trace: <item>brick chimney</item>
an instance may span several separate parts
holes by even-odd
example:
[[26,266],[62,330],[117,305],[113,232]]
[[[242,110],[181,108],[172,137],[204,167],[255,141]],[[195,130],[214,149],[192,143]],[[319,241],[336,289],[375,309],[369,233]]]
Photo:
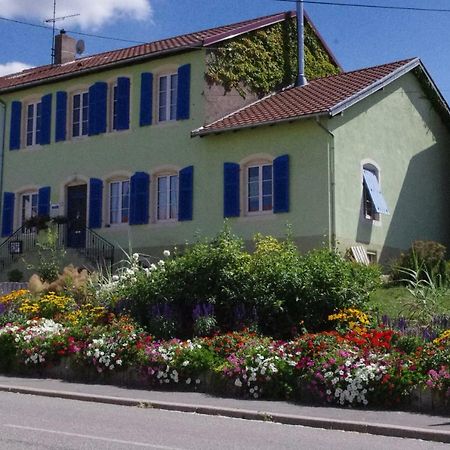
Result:
[[75,60],[76,52],[76,39],[73,38],[67,35],[65,31],[61,30],[59,35],[55,36],[55,64],[62,64],[73,61]]

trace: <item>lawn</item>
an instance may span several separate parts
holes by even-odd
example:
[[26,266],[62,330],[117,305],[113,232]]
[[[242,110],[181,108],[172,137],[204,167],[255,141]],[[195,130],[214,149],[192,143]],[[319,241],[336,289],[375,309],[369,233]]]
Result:
[[[374,291],[370,297],[369,307],[375,311],[378,311],[381,316],[385,314],[391,317],[398,317],[399,315],[406,314],[406,307],[408,303],[414,299],[412,295],[404,286],[386,286]],[[442,293],[438,300],[438,307],[437,314],[445,314],[450,315],[450,290]]]

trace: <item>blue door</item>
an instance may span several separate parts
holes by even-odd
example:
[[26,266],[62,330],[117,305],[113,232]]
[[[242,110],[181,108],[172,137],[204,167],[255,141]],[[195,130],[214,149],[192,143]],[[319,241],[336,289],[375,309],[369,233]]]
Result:
[[67,187],[67,217],[68,221],[67,226],[67,246],[73,248],[84,248],[86,239],[87,195],[87,185],[80,185],[76,186]]

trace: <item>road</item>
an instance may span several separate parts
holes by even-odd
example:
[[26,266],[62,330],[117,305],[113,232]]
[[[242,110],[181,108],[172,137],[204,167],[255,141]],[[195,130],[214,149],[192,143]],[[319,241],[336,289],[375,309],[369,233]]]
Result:
[[316,429],[304,427],[203,415],[128,407],[1,392],[0,397],[0,449],[11,450],[34,449],[38,450],[75,449],[80,450],[127,449],[142,448],[168,450],[237,449],[301,449],[390,450],[448,449],[448,445],[424,441],[376,436],[347,432]]

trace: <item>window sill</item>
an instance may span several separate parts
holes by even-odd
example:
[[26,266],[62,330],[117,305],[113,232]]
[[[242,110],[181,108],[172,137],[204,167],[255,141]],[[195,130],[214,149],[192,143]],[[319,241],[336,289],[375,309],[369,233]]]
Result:
[[250,222],[264,220],[262,221],[271,220],[275,220],[277,216],[277,215],[272,212],[274,211],[270,211],[268,212],[252,213],[237,217],[237,220],[241,222]]
[[160,228],[173,227],[180,223],[179,222],[177,219],[172,219],[168,220],[162,220],[156,221],[151,223],[152,228]]

